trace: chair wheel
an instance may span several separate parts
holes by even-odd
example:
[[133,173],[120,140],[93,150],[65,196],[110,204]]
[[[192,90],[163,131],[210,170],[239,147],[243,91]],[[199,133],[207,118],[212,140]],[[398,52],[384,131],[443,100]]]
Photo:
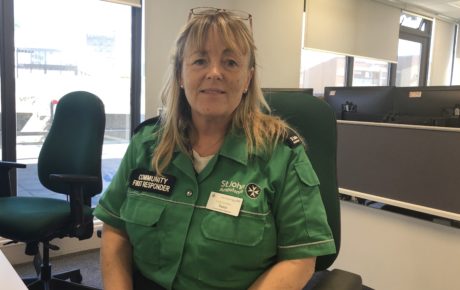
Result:
[[69,278],[70,278],[71,283],[72,282],[81,284],[82,280],[82,274],[78,272],[76,273],[72,273]]

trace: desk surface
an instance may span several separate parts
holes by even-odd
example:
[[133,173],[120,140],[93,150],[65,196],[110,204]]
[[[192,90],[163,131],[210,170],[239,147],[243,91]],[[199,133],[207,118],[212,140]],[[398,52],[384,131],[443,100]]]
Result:
[[17,273],[9,262],[4,255],[0,249],[0,278],[2,286],[2,289],[15,290],[27,290],[27,288],[20,278]]

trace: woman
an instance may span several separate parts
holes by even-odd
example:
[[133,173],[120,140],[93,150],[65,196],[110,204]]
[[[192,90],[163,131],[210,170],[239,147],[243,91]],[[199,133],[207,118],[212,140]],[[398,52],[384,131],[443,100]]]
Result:
[[258,85],[254,43],[251,32],[243,21],[251,19],[251,15],[211,8],[207,9],[191,9],[191,18],[177,40],[171,74],[163,92],[163,99],[166,109],[159,120],[145,122],[133,137],[117,173],[95,211],[95,215],[104,222],[101,252],[101,258],[104,286],[105,290],[124,289],[139,289],[146,283],[148,289],[301,289],[314,273],[315,257],[333,253],[335,249],[318,188],[318,181],[302,145],[289,127],[281,119],[262,113],[268,108]]

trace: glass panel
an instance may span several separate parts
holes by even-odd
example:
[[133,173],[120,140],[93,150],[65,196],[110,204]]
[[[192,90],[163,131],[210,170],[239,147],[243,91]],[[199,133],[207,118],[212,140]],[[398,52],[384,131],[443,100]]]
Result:
[[302,49],[301,64],[300,87],[307,88],[313,88],[315,93],[323,95],[324,87],[331,86],[344,86],[345,82],[345,66],[346,60],[345,56],[336,54],[317,51],[306,49]]
[[[28,164],[27,170],[18,170],[18,194],[39,196],[50,195],[39,183],[36,172],[37,157],[53,117],[54,110],[60,98],[68,92],[79,90],[89,91],[100,97],[104,103],[106,112],[106,129],[103,152],[103,168],[104,188],[109,184],[129,141],[130,103],[131,7],[102,1],[86,0],[43,0],[39,1],[15,0],[16,85],[17,127],[17,161]],[[98,202],[96,197],[92,203]],[[62,198],[66,196],[55,194]]]
[[400,17],[400,25],[406,27],[407,27],[415,29],[419,29],[423,31],[425,28],[423,24],[424,20],[423,18],[415,15],[411,14],[402,13]]
[[353,75],[353,86],[384,86],[388,85],[389,66],[387,62],[356,57],[354,58]]
[[400,38],[398,49],[398,59],[396,79],[396,86],[418,86],[419,82],[420,70],[421,63],[422,43],[401,39]]

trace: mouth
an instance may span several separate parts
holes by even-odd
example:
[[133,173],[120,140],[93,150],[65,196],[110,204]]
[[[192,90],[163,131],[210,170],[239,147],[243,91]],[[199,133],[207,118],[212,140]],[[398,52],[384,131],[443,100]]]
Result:
[[202,89],[201,88],[200,93],[211,94],[224,94],[225,92],[226,91],[216,88],[205,88],[207,89]]

